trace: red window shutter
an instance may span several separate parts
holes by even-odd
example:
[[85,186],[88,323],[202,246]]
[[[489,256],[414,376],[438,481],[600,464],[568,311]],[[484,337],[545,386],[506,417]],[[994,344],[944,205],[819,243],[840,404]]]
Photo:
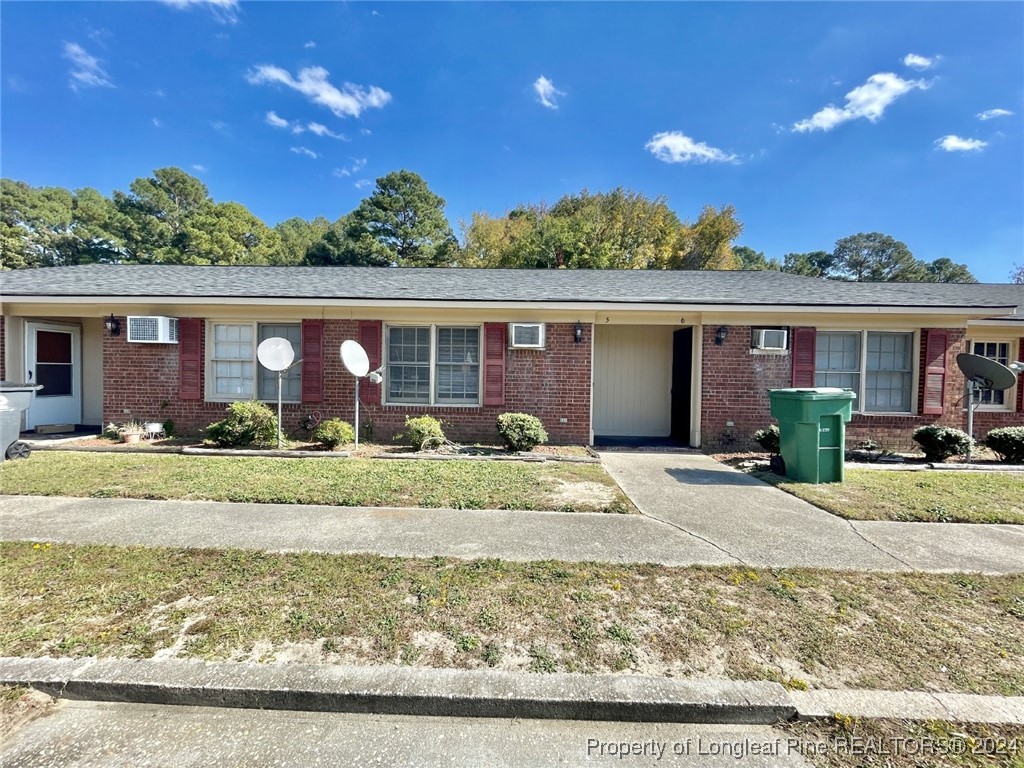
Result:
[[[382,362],[382,321],[360,320],[358,324],[358,341],[367,354],[371,371],[380,367]],[[366,404],[381,404],[381,385],[372,383],[367,379],[363,379],[360,384],[360,400]]]
[[301,326],[301,350],[302,358],[301,381],[301,402],[306,403],[323,401],[324,357],[323,350],[324,320],[303,320]]
[[[1024,375],[1018,377],[1017,390],[1017,412],[1024,412]],[[1024,337],[1019,339],[1018,354],[1018,360],[1024,363]]]
[[506,323],[485,323],[484,328],[484,384],[483,405],[505,405],[505,363],[506,341]]
[[927,415],[941,415],[944,411],[944,400],[947,366],[946,362],[949,336],[947,331],[931,329],[926,331],[923,396],[921,413]]
[[813,387],[815,382],[815,367],[816,329],[812,327],[793,327],[792,332],[791,354],[792,358],[792,387]]
[[179,322],[179,396],[180,400],[202,400],[202,340],[203,320],[196,318],[181,318]]

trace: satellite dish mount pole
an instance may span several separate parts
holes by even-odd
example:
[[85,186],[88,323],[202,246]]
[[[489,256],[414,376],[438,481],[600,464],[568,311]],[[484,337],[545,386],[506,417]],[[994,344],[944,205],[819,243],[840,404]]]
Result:
[[354,424],[355,440],[354,444],[357,451],[359,447],[359,407],[360,403],[359,390],[361,377],[356,376],[354,389],[355,395]]

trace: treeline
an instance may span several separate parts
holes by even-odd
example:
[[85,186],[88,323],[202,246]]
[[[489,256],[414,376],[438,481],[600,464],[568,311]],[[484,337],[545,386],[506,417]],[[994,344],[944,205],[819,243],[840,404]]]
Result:
[[335,220],[291,218],[271,228],[238,202],[216,203],[203,182],[178,168],[164,168],[107,197],[91,187],[73,191],[58,187],[37,187],[4,178],[0,190],[0,266],[9,269],[94,263],[224,265],[324,265],[516,268],[743,269],[774,270],[834,279],[960,282],[975,282],[967,267],[942,258],[928,264],[914,258],[905,244],[878,233],[855,235],[838,241],[832,252],[790,253],[778,261],[745,246],[733,245],[743,229],[732,206],[705,207],[694,221],[682,221],[664,200],[625,190],[564,196],[553,205],[525,204],[499,217],[477,212],[461,226],[461,243],[444,214],[445,202],[416,174],[402,169],[379,178],[372,192],[352,211]]

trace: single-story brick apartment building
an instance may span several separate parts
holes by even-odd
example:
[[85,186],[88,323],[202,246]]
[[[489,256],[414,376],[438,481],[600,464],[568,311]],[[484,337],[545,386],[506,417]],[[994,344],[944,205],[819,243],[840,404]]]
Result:
[[[378,441],[390,439],[408,415],[435,414],[455,440],[494,440],[496,415],[515,410],[539,416],[555,442],[589,444],[615,438],[666,439],[711,449],[748,448],[752,432],[770,423],[768,389],[812,385],[851,387],[857,394],[849,444],[870,438],[889,447],[908,447],[914,427],[935,422],[964,428],[964,381],[955,364],[956,352],[969,351],[1008,362],[1024,355],[1024,286],[834,282],[774,272],[407,269],[328,267],[230,267],[91,265],[3,272],[3,379],[43,383],[27,414],[27,426],[173,420],[178,431],[196,432],[221,417],[227,402],[255,397],[275,401],[278,380],[256,361],[256,347],[264,337],[289,338],[302,362],[284,378],[285,421],[289,429],[311,412],[352,421],[354,379],[342,366],[338,348],[346,338],[360,341],[374,366],[384,365],[383,384],[361,383],[362,418]],[[997,426],[1024,424],[1024,384],[986,395],[975,419],[977,434]]]

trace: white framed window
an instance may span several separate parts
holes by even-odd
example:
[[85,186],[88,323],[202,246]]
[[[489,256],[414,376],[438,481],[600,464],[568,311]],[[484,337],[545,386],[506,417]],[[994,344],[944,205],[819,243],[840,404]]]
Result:
[[543,349],[545,345],[545,323],[509,323],[509,331],[510,347],[514,348],[537,349]]
[[[276,402],[278,378],[276,373],[264,369],[257,361],[256,350],[260,342],[270,337],[283,337],[292,343],[296,360],[301,359],[301,323],[209,322],[207,332],[207,401],[229,401],[254,398]],[[301,398],[301,366],[292,366],[282,378],[282,401],[287,402],[299,402]]]
[[385,329],[385,404],[458,405],[479,405],[481,401],[481,330],[480,326],[388,325]]
[[[970,353],[994,360],[1007,367],[1012,360],[1011,355],[1014,351],[1012,341],[998,341],[972,340],[969,344]],[[976,401],[980,409],[1004,410],[1008,409],[1008,404],[1015,402],[1014,396],[1015,388],[1008,390],[982,390],[976,394]]]
[[906,331],[819,331],[816,336],[815,371],[815,385],[853,389],[857,393],[856,410],[866,413],[893,413],[908,414],[914,411],[915,357],[915,333]]

